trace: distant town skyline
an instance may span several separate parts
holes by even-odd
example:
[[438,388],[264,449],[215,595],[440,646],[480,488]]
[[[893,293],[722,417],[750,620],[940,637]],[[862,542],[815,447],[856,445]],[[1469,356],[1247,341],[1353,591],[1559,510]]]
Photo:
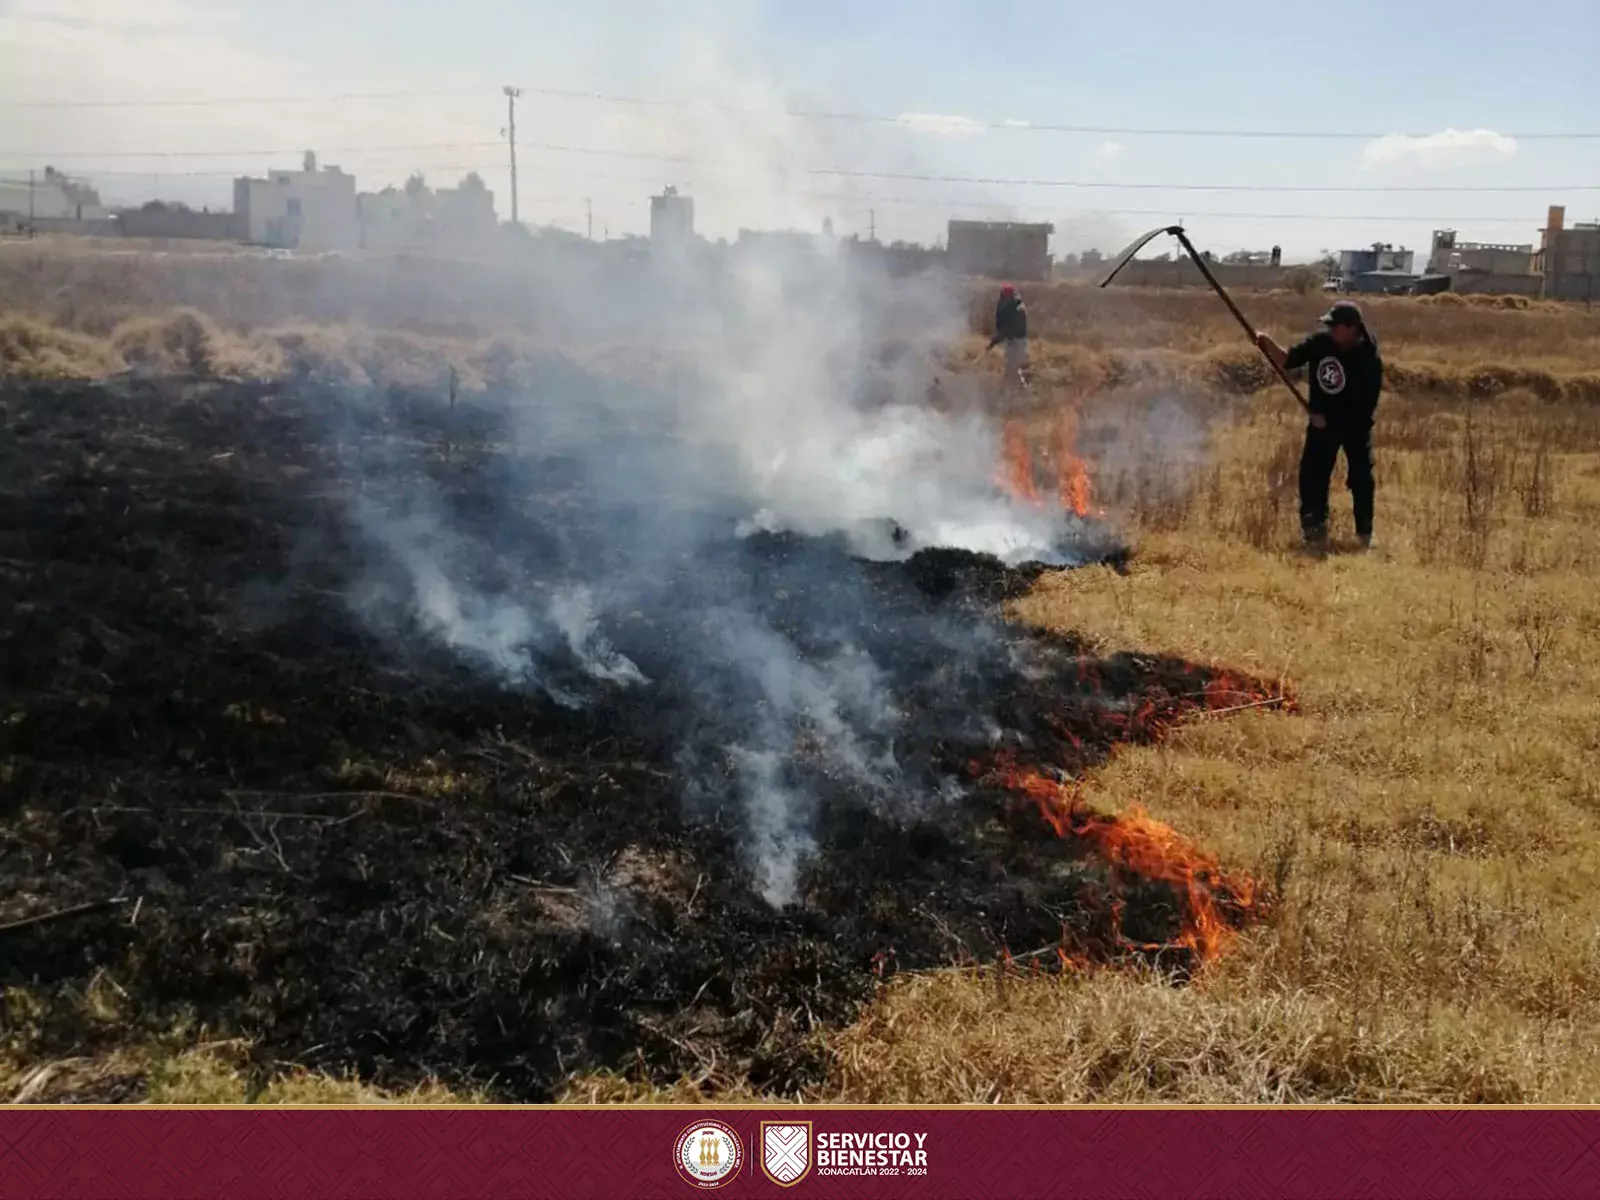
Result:
[[[500,217],[510,216],[505,82],[524,87],[517,114],[520,215],[527,221],[600,236],[648,233],[651,195],[672,184],[694,197],[699,232],[732,239],[740,228],[801,228],[934,244],[951,218],[1051,221],[1053,253],[1116,248],[1147,227],[1181,219],[1214,254],[1281,245],[1287,260],[1384,241],[1425,253],[1434,227],[1456,228],[1469,241],[1535,242],[1548,204],[1565,204],[1573,221],[1600,216],[1599,138],[1537,137],[1600,124],[1600,86],[1588,60],[1600,39],[1600,10],[1582,0],[1544,5],[1537,28],[1518,13],[1427,1],[1397,8],[1366,0],[1296,11],[1251,0],[1209,7],[1202,23],[1176,3],[1049,12],[1009,8],[978,14],[944,0],[912,5],[646,4],[633,0],[566,6],[473,0],[425,11],[362,0],[261,6],[192,0],[0,0],[0,177],[50,165],[93,180],[108,204],[164,199],[227,208],[235,176],[296,167],[304,149],[355,174],[363,191],[401,185],[414,170],[446,187],[475,170],[493,191]],[[1295,131],[1321,136],[1210,136]]]

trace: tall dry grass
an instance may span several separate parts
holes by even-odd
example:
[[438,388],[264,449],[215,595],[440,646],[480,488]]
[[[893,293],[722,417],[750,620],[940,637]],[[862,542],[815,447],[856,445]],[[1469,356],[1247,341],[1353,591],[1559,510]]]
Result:
[[[1031,290],[1041,442],[1057,408],[1087,388],[1080,447],[1096,469],[1096,499],[1124,523],[1138,550],[1126,574],[1099,567],[1049,575],[1011,610],[1014,619],[1082,633],[1101,647],[1172,652],[1297,680],[1302,715],[1251,714],[1187,727],[1159,746],[1125,750],[1092,780],[1094,802],[1113,810],[1138,802],[1234,864],[1275,882],[1276,915],[1188,985],[1110,969],[1003,983],[991,972],[937,972],[894,980],[855,1026],[827,1034],[833,1070],[811,1099],[858,1102],[1017,1101],[1600,1101],[1600,597],[1600,400],[1596,317],[1577,309],[1377,299],[1368,306],[1392,366],[1376,432],[1379,550],[1354,555],[1341,467],[1333,494],[1335,554],[1311,557],[1297,549],[1295,474],[1303,423],[1213,298],[1197,292],[1113,296],[1067,287]],[[169,330],[115,325],[95,339],[41,324],[0,324],[11,361],[50,363],[134,348],[184,361],[200,346],[245,336],[198,315]],[[131,1051],[164,1100],[204,1099],[245,1090],[230,1066],[196,1058],[192,1039]],[[619,1076],[575,1079],[574,1100],[734,1098],[749,1094],[736,1069],[662,1090]],[[1285,294],[1240,297],[1263,325],[1278,332],[1309,326],[1323,300]],[[397,349],[370,333],[309,328],[292,336],[354,339],[375,361]],[[976,340],[950,349],[960,372],[997,371]],[[0,1052],[1,1091],[39,1067]],[[317,1096],[361,1098],[359,1084],[312,1080]],[[514,338],[481,343],[503,363],[531,350]],[[415,353],[458,354],[460,339],[440,338]],[[1198,430],[1199,450],[1170,431]],[[217,371],[227,354],[199,355]]]
[[[1169,651],[1297,679],[1304,713],[1195,724],[1161,746],[1124,751],[1094,782],[1098,802],[1114,809],[1136,803],[1280,887],[1278,915],[1188,988],[1109,972],[1011,983],[947,974],[891,986],[868,1018],[839,1036],[830,1098],[875,1102],[1032,1100],[1593,1102],[1600,1099],[1600,587],[1600,403],[1510,387],[1460,403],[1429,396],[1387,395],[1377,429],[1379,552],[1308,556],[1297,548],[1295,472],[1303,426],[1290,401],[1269,390],[1227,410],[1204,462],[1147,461],[1145,472],[1162,483],[1133,505],[1129,481],[1103,480],[1102,496],[1128,520],[1140,548],[1127,574],[1097,568],[1051,575],[1013,609],[1016,619],[1085,634],[1103,648]],[[1087,403],[1085,422],[1137,422],[1142,400],[1106,394]],[[1354,547],[1341,471],[1333,496],[1337,539]]]

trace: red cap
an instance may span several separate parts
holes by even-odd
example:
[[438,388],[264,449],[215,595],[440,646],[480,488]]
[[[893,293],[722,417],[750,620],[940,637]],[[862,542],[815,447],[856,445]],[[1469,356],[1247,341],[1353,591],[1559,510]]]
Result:
[[1003,283],[1000,290],[1002,295],[1009,295],[1014,293],[1016,289],[1012,283],[1006,282],[1008,283]]

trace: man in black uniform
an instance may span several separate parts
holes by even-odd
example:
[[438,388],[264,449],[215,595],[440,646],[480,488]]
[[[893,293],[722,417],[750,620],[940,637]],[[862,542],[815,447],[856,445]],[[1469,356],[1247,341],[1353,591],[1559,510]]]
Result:
[[1263,331],[1256,334],[1257,344],[1270,359],[1285,371],[1310,366],[1309,422],[1299,470],[1300,515],[1303,534],[1308,545],[1321,546],[1326,540],[1330,481],[1340,448],[1344,450],[1357,534],[1364,548],[1371,545],[1374,510],[1374,490],[1371,432],[1382,383],[1382,362],[1375,338],[1369,332],[1357,304],[1339,300],[1321,319],[1322,328],[1285,350]]

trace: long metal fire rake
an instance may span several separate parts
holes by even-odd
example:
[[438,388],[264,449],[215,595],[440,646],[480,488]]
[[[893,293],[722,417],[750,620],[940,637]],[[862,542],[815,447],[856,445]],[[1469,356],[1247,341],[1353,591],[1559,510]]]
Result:
[[[1155,228],[1141,236],[1119,255],[1114,264],[1097,285],[1102,288],[1108,285],[1145,245],[1159,235],[1170,234],[1177,239],[1201,273],[1244,330],[1252,345],[1261,350],[1255,339],[1256,330],[1213,274],[1204,258],[1199,254],[1180,225]],[[1303,409],[1309,411],[1309,405],[1287,373],[1263,351],[1260,352]]]

